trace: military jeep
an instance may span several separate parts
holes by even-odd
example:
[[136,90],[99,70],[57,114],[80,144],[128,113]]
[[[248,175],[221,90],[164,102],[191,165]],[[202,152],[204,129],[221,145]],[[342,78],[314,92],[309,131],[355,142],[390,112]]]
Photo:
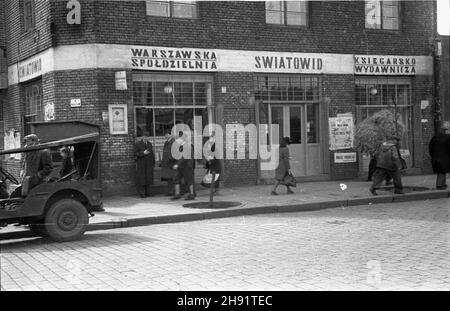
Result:
[[[18,193],[17,188],[20,187],[19,196],[15,197],[0,198],[0,228],[12,224],[27,225],[36,235],[50,238],[58,242],[74,240],[80,238],[84,233],[89,222],[89,216],[93,216],[93,211],[102,209],[102,191],[99,180],[99,132],[94,126],[81,122],[58,122],[46,124],[37,123],[34,125],[39,137],[44,137],[45,141],[37,145],[26,147],[0,151],[0,155],[23,154],[45,149],[51,150],[52,158],[58,157],[60,147],[67,147],[73,162],[73,169],[63,177],[59,175],[58,165],[54,165],[52,173],[46,180],[28,191],[26,182],[20,185],[19,180],[4,167],[0,167],[0,174],[3,186],[8,179],[9,188],[17,190],[10,193]],[[59,137],[63,139],[49,141],[49,138]],[[81,134],[81,135],[67,137],[70,133]],[[5,191],[1,191],[0,195],[5,196]],[[52,162],[58,164],[57,160]]]

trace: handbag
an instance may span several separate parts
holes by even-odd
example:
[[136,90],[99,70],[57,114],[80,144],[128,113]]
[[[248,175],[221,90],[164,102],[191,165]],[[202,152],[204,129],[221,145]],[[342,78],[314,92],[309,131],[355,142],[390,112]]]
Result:
[[[204,177],[203,178],[201,182],[201,184],[203,187],[210,188],[211,186],[212,181],[213,177],[213,174],[208,170]],[[219,174],[217,173],[215,174],[214,187],[218,187],[219,185],[219,180],[218,182],[219,176]]]
[[282,184],[288,186],[292,187],[296,187],[296,180],[294,176],[293,176],[291,172],[290,172],[286,174],[282,181]]

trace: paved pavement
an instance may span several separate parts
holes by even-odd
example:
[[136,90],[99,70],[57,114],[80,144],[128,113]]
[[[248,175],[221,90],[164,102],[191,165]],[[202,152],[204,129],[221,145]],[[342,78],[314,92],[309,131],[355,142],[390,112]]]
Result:
[[432,200],[347,207],[308,212],[269,214],[108,230],[88,232],[81,241],[62,243],[53,243],[41,238],[0,241],[1,290],[439,290],[450,291],[449,221],[450,207],[448,199]]
[[[97,213],[90,220],[91,225],[88,230],[96,230],[162,223],[168,223],[234,216],[276,212],[288,212],[308,210],[314,210],[331,207],[341,207],[366,204],[387,203],[395,201],[408,201],[449,197],[450,192],[433,190],[414,191],[407,187],[422,187],[434,190],[436,175],[422,175],[418,176],[403,176],[403,183],[406,188],[406,195],[393,195],[392,190],[379,190],[379,196],[374,197],[367,191],[371,183],[359,180],[311,182],[299,183],[293,195],[287,195],[284,187],[279,187],[277,196],[270,195],[272,185],[266,185],[222,188],[213,200],[241,202],[239,206],[225,209],[195,208],[186,208],[182,205],[194,201],[171,201],[169,197],[161,195],[144,199],[134,196],[114,196],[103,199],[106,212]],[[20,236],[24,237],[32,235],[26,226],[20,227],[9,226],[0,230],[0,240],[7,238]],[[209,189],[199,187],[196,202],[207,202],[209,198]]]

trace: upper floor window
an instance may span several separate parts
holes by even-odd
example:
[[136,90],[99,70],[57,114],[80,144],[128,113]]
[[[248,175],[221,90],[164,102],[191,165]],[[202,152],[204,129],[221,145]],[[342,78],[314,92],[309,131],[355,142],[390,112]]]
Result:
[[42,80],[37,80],[39,81],[29,83],[24,87],[25,103],[26,112],[25,117],[25,132],[29,135],[31,128],[29,122],[42,121],[44,120],[43,100],[42,91]]
[[366,28],[375,29],[399,30],[400,10],[400,1],[382,1],[372,0],[370,1],[366,1],[365,10],[366,20],[365,22]]
[[24,31],[28,31],[34,28],[35,24],[34,7],[34,0],[24,0],[23,4],[24,20]]
[[266,1],[266,23],[271,24],[282,24],[286,25],[307,26],[307,13],[308,8],[307,1]]
[[196,1],[189,1],[167,0],[158,0],[160,1],[147,0],[147,15],[156,16],[194,19],[197,18],[197,5]]

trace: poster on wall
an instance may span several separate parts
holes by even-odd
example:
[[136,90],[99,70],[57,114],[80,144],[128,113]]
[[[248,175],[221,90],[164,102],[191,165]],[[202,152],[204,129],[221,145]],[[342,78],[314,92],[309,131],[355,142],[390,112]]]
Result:
[[50,121],[55,120],[55,118],[54,103],[52,102],[50,103],[46,103],[44,109],[45,114],[44,115],[44,120],[46,121]]
[[[4,149],[6,150],[20,148],[21,146],[21,136],[19,132],[14,129],[13,129],[6,132],[4,138]],[[9,159],[15,159],[20,160],[21,158],[21,154],[19,153],[17,154],[11,154],[9,155]]]
[[353,116],[347,115],[343,115],[337,117],[329,118],[329,132],[330,130],[329,149],[332,150],[336,150],[349,149],[353,148],[354,133],[354,129]]
[[113,105],[110,105],[109,108],[110,133],[113,134],[128,134],[128,129],[127,110],[127,106],[124,104],[117,104]]

